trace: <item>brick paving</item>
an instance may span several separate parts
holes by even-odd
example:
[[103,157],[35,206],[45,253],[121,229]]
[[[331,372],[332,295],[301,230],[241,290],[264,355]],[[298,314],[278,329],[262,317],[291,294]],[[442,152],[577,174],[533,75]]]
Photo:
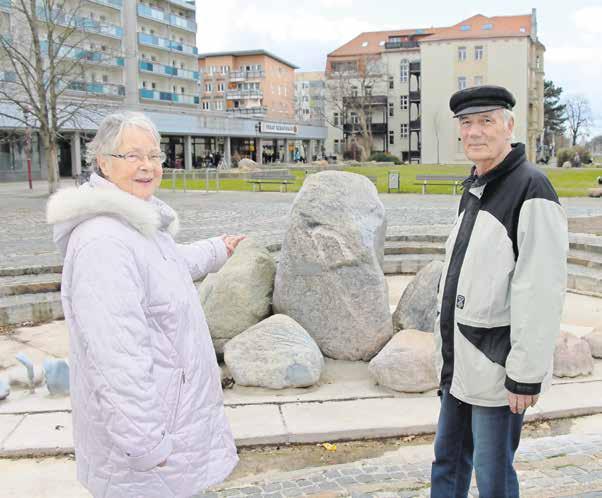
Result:
[[[324,498],[345,497],[359,498],[428,497],[430,493],[430,459],[404,461],[403,456],[366,460],[329,467],[308,469],[281,474],[274,478],[231,487],[227,485],[195,496],[195,498],[218,498],[222,497],[241,498],[279,498],[312,496]],[[602,434],[586,435],[574,434],[522,440],[516,459],[522,498],[602,498]],[[473,486],[470,492],[470,497],[479,497],[473,478]]]

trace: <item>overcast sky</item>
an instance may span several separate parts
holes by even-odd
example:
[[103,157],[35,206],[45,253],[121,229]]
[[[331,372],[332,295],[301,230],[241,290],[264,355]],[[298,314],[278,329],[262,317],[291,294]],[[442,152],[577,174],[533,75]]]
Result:
[[571,2],[554,0],[525,2],[517,0],[506,0],[501,7],[486,7],[484,1],[462,0],[451,2],[425,0],[406,2],[395,0],[297,0],[293,2],[284,0],[220,0],[213,2],[197,0],[198,46],[201,53],[226,50],[265,49],[299,66],[301,70],[323,70],[327,54],[363,31],[450,26],[477,13],[489,16],[530,14],[532,7],[537,9],[539,39],[546,46],[545,61],[546,78],[563,87],[565,94],[583,94],[590,101],[596,122],[592,134],[602,134],[602,0],[576,1]]

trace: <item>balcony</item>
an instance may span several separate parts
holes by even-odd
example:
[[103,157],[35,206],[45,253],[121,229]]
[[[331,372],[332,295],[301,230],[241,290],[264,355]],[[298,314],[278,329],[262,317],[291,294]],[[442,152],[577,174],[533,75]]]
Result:
[[11,0],[0,0],[0,11],[10,12],[11,10],[12,4]]
[[[369,126],[370,130],[373,135],[386,134],[388,129],[387,123],[371,123]],[[343,125],[343,130],[345,134],[360,133],[362,132],[362,126],[358,123],[352,124],[348,123]]]
[[137,12],[139,16],[176,27],[195,33],[197,28],[196,24],[194,21],[166,12],[146,6],[147,5],[138,4],[137,8]]
[[160,102],[182,104],[195,105],[199,105],[199,97],[195,95],[179,94],[178,93],[166,92],[141,88],[139,91],[140,99],[149,100]]
[[[57,55],[57,57],[78,61],[84,64],[98,64],[107,66],[120,67],[124,67],[124,58],[97,51],[85,50],[77,47],[65,46],[61,46]],[[48,46],[47,41],[43,40],[39,43],[43,53],[47,53]],[[60,60],[55,59],[55,62],[60,62]]]
[[140,44],[164,50],[172,52],[178,52],[182,54],[197,56],[199,50],[195,47],[171,40],[140,32],[138,34],[138,41]]
[[249,107],[227,108],[227,112],[235,114],[248,115],[254,115],[256,116],[261,115],[265,115],[268,111],[267,107],[263,106],[257,107]]
[[385,42],[385,49],[410,49],[419,48],[419,43],[416,41],[387,41],[389,42]]
[[121,10],[123,6],[122,0],[88,0],[89,2],[98,4],[110,7],[119,10]]
[[101,22],[85,17],[70,15],[65,12],[58,9],[53,9],[49,12],[43,5],[37,8],[37,16],[42,21],[48,21],[48,14],[50,17],[50,21],[55,24],[66,27],[73,28],[89,33],[121,39],[123,35],[123,28],[113,24],[105,22]]
[[421,117],[419,117],[415,119],[410,121],[409,126],[410,131],[416,131],[420,132],[421,130]]
[[147,72],[172,78],[179,78],[188,80],[199,81],[199,72],[179,68],[141,60],[139,63],[139,67],[141,71]]
[[82,93],[115,97],[125,97],[125,86],[123,85],[103,83],[76,81],[71,81],[66,86],[68,90]]
[[231,71],[229,74],[230,81],[245,81],[263,79],[265,76],[265,71],[259,71],[255,70],[253,71]]
[[412,73],[420,73],[421,71],[421,63],[419,62],[410,62],[409,67],[409,72]]
[[343,97],[343,105],[352,107],[375,106],[386,106],[388,101],[387,96],[376,96],[359,96]]
[[195,11],[196,8],[194,0],[168,0],[171,4],[176,5],[180,7],[194,11]]
[[260,90],[226,90],[226,99],[257,99],[263,97],[263,92]]
[[420,91],[410,91],[409,94],[409,101],[412,102],[419,102],[421,99],[420,95]]

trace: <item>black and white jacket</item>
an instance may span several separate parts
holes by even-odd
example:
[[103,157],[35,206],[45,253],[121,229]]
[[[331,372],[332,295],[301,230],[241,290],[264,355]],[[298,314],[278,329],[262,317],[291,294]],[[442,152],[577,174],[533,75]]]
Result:
[[568,233],[566,215],[552,186],[546,176],[526,160],[524,144],[513,144],[511,152],[497,167],[480,177],[473,175],[467,179],[460,203],[458,218],[446,243],[446,257],[438,292],[438,309],[435,331],[441,387],[448,388],[454,397],[471,404],[485,406],[502,406],[508,404],[507,391],[519,394],[537,394],[551,378],[554,346],[559,332],[567,278]]

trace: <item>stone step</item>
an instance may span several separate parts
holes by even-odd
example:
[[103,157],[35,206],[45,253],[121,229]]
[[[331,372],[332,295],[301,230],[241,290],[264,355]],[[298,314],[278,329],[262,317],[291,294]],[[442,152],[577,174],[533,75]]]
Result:
[[602,269],[602,254],[594,252],[588,251],[574,250],[570,249],[567,263],[595,269]]
[[16,325],[26,323],[40,323],[63,318],[62,304],[60,298],[60,292],[47,292],[45,293],[39,293],[19,295],[15,295],[0,297],[0,326]]
[[585,267],[581,265],[569,264],[568,267],[568,273],[567,288],[574,291],[598,297],[602,297],[602,269]]
[[0,297],[18,295],[42,293],[52,292],[60,290],[61,280],[61,273],[43,273],[36,274],[13,276],[0,276]]
[[598,236],[589,234],[569,234],[570,249],[573,250],[584,251],[602,254],[602,236]]

